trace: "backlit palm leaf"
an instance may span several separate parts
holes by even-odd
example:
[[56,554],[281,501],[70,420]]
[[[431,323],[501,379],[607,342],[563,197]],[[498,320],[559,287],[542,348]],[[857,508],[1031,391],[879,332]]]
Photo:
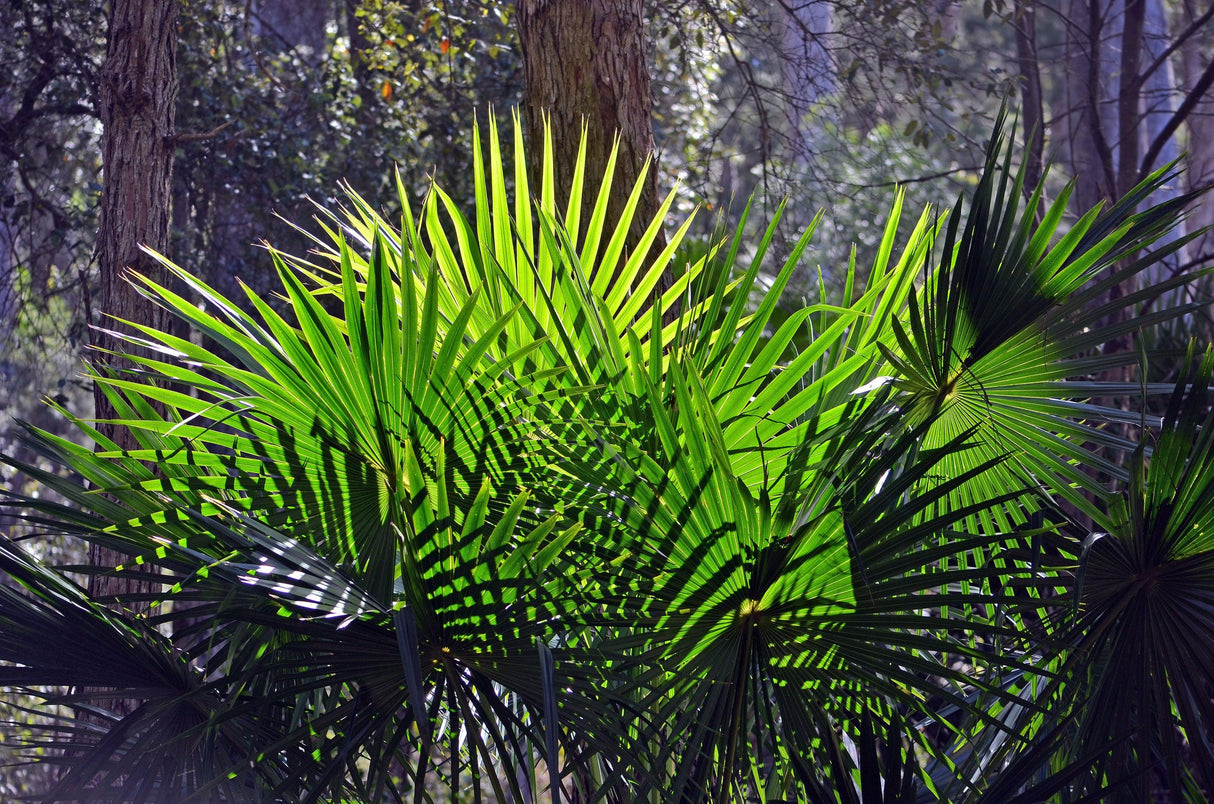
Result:
[[[929,447],[945,444],[962,432],[973,430],[981,448],[945,457],[940,468],[946,477],[956,477],[978,462],[1004,455],[1004,463],[950,495],[949,503],[957,508],[990,499],[1009,486],[1049,490],[1091,516],[1099,516],[1089,497],[1101,494],[1102,483],[1125,474],[1102,450],[1131,451],[1135,445],[1104,427],[1111,422],[1139,423],[1139,417],[1091,399],[1138,393],[1138,384],[1101,381],[1107,372],[1136,362],[1134,351],[1107,351],[1107,344],[1158,322],[1191,311],[1192,306],[1126,315],[1150,294],[1132,293],[1102,304],[1101,295],[1184,242],[1175,240],[1144,259],[1136,257],[1171,227],[1191,198],[1184,197],[1139,213],[1134,208],[1156,188],[1174,177],[1165,169],[1154,174],[1107,212],[1094,209],[1060,233],[1070,187],[1046,208],[1039,188],[1019,210],[1024,168],[1012,177],[1009,154],[1000,170],[1001,131],[996,128],[985,171],[963,218],[960,205],[949,215],[941,243],[933,244],[924,256],[925,265],[938,258],[921,291],[915,292],[904,320],[896,320],[882,346],[915,422],[932,421],[924,442]],[[1019,517],[1015,509],[996,508],[982,527],[1008,530]],[[1112,275],[1096,283],[1091,280],[1112,269]]]

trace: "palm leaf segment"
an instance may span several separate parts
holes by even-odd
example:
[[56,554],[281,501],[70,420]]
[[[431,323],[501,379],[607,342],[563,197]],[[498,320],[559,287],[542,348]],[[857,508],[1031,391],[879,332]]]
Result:
[[[437,189],[414,216],[405,198],[399,230],[355,195],[307,260],[275,253],[289,315],[250,295],[248,314],[178,269],[174,271],[206,309],[144,279],[141,286],[218,346],[212,349],[143,328],[143,372],[168,386],[125,377],[100,378],[141,448],[91,452],[41,433],[30,436],[44,452],[78,471],[96,491],[43,475],[72,505],[22,501],[65,530],[136,556],[124,573],[160,566],[169,599],[191,602],[206,624],[185,656],[202,667],[225,719],[252,718],[254,740],[229,753],[275,760],[282,773],[234,776],[247,792],[307,799],[424,789],[433,771],[456,790],[464,777],[522,799],[537,792],[540,757],[555,774],[561,745],[581,787],[699,800],[758,790],[800,790],[815,800],[853,800],[855,778],[969,786],[976,777],[963,755],[983,727],[1012,728],[998,713],[1023,701],[1040,656],[1019,613],[1039,606],[1030,581],[1037,568],[1011,559],[1012,529],[974,529],[1025,496],[1027,472],[984,481],[1005,448],[979,426],[947,418],[961,379],[1051,336],[1053,359],[1083,351],[1080,309],[1056,307],[1126,242],[1147,243],[1176,211],[1086,221],[1043,259],[1057,215],[1034,234],[1012,225],[1018,188],[984,177],[976,208],[1002,225],[948,221],[944,255],[974,255],[931,274],[922,295],[913,287],[942,230],[928,211],[919,219],[899,260],[892,259],[901,207],[897,202],[864,293],[856,295],[854,262],[841,303],[812,305],[767,331],[811,228],[752,305],[774,221],[745,271],[732,272],[742,242],[692,265],[655,304],[646,302],[689,224],[656,256],[647,253],[671,199],[635,253],[622,252],[636,198],[612,229],[603,190],[589,222],[579,220],[580,169],[565,214],[555,208],[550,147],[533,208],[516,126],[513,206],[494,131],[486,171],[477,158],[475,222]],[[1006,251],[996,284],[1024,288],[1011,325],[976,306],[979,256]],[[1059,451],[1037,463],[1065,478],[1088,407],[1049,406]],[[943,700],[957,714],[935,721],[941,736],[924,736]],[[900,396],[875,390],[895,372]],[[920,771],[909,745],[936,762]],[[789,358],[802,328],[815,336]],[[864,744],[848,752],[839,731]],[[199,796],[219,783],[200,776]]]

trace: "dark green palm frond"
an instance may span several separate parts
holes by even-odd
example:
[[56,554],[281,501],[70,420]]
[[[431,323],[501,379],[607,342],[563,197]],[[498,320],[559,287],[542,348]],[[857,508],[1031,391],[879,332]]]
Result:
[[1083,607],[1069,669],[1077,685],[1066,694],[1078,709],[1079,727],[1073,752],[1100,748],[1109,754],[1095,762],[1094,781],[1132,779],[1138,799],[1146,801],[1151,767],[1160,767],[1174,796],[1197,785],[1207,791],[1214,790],[1214,753],[1207,737],[1214,729],[1214,705],[1211,693],[1214,665],[1208,646],[1214,643],[1214,505],[1214,423],[1209,386],[1214,354],[1208,351],[1200,361],[1190,355],[1188,370],[1179,378],[1152,449],[1140,446],[1130,462],[1130,480],[1109,513],[1110,532],[1093,535],[1082,556],[1075,590]]
[[[286,778],[282,764],[274,761],[256,762],[257,722],[231,711],[232,702],[224,685],[212,683],[185,654],[147,622],[125,618],[88,599],[84,591],[54,572],[38,565],[14,544],[0,543],[0,571],[20,588],[0,584],[0,685],[24,688],[73,715],[53,715],[29,746],[48,750],[64,768],[47,800],[166,802],[186,800],[211,780],[225,800],[258,801]],[[128,705],[129,711],[106,709],[116,699]]]
[[[472,773],[520,796],[519,781],[527,772],[524,747],[540,756],[551,728],[559,744],[567,744],[566,734],[576,734],[580,745],[619,745],[620,734],[602,742],[612,727],[591,717],[606,704],[595,701],[603,685],[591,659],[574,650],[555,649],[559,661],[545,680],[539,645],[569,633],[568,612],[577,599],[577,578],[593,569],[572,559],[570,549],[578,528],[556,528],[556,519],[529,531],[516,527],[527,495],[517,496],[497,523],[485,520],[491,498],[486,488],[460,530],[455,530],[440,491],[436,498],[418,501],[404,550],[418,558],[413,572],[403,572],[394,609],[371,611],[351,605],[362,594],[355,584],[305,547],[279,537],[243,578],[237,572],[248,563],[229,562],[223,569],[279,607],[278,613],[264,606],[226,613],[290,636],[290,641],[265,655],[264,674],[280,680],[270,692],[284,701],[315,700],[327,690],[344,689],[346,694],[313,706],[308,720],[284,731],[282,746],[307,739],[312,730],[324,727],[312,750],[332,771],[323,784],[341,784],[346,768],[374,747],[369,772],[355,775],[351,783],[389,788],[398,783],[388,775],[395,761],[410,769],[409,782],[441,777],[457,787],[459,775]],[[546,696],[552,696],[560,711],[555,723],[543,713]],[[305,761],[295,775],[315,780]],[[428,758],[435,752],[447,759],[445,767]]]

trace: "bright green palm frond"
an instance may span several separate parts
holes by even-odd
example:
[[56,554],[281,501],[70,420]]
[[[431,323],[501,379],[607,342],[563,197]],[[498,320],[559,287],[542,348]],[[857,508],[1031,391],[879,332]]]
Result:
[[[820,432],[843,422],[857,403],[856,395],[882,385],[879,339],[903,307],[935,228],[929,211],[924,212],[909,232],[907,246],[896,260],[892,254],[901,221],[901,194],[895,200],[864,292],[853,299],[856,265],[849,265],[847,289],[840,305],[823,301],[794,310],[777,326],[773,325],[782,295],[813,236],[817,220],[804,232],[762,295],[754,292],[780,213],[765,232],[745,274],[736,282],[730,305],[722,310],[721,332],[736,332],[734,339],[697,339],[687,353],[702,375],[722,428],[733,471],[756,494],[779,495],[781,484],[771,479],[783,477],[792,456]],[[802,463],[818,459],[801,455]],[[753,312],[743,315],[753,302]]]
[[[528,177],[520,123],[514,120],[513,169],[509,171],[495,120],[490,120],[487,153],[479,133],[474,140],[475,213],[469,220],[452,198],[436,186],[425,200],[415,219],[401,183],[403,218],[399,228],[388,222],[370,203],[350,192],[351,209],[329,215],[328,240],[316,238],[317,251],[331,266],[339,263],[341,234],[369,245],[379,235],[416,270],[395,277],[402,289],[410,283],[425,287],[433,273],[440,286],[439,331],[473,292],[484,298],[468,329],[473,338],[516,305],[521,309],[507,329],[502,345],[492,345],[487,355],[495,361],[507,359],[507,352],[535,343],[544,343],[530,358],[540,369],[567,365],[593,375],[612,363],[612,355],[601,339],[603,329],[613,329],[622,339],[612,347],[627,355],[630,346],[625,334],[632,329],[648,350],[648,309],[654,305],[667,318],[680,309],[682,324],[671,323],[661,331],[660,351],[666,351],[681,331],[700,319],[709,306],[700,301],[687,305],[692,287],[700,282],[709,255],[691,263],[681,275],[670,277],[672,283],[655,305],[648,304],[662,277],[671,273],[675,255],[693,222],[694,215],[669,234],[661,252],[653,248],[676,194],[668,195],[631,253],[624,253],[627,234],[637,211],[644,176],[639,179],[618,221],[605,219],[614,161],[610,159],[605,177],[584,177],[584,141],[566,209],[556,209],[552,147],[547,146],[537,192],[533,192],[537,177]],[[333,293],[339,292],[335,269],[296,258],[292,259],[301,269],[330,282]],[[589,220],[580,220],[581,199],[593,184],[600,189]],[[365,273],[365,263],[355,257],[354,268]]]
[[[481,300],[467,324],[466,336],[477,339],[504,314],[513,313],[501,336],[486,349],[485,357],[499,364],[509,360],[511,375],[566,367],[565,382],[582,387],[604,401],[589,417],[631,428],[636,416],[644,417],[643,393],[628,366],[642,358],[651,381],[673,394],[663,373],[675,350],[701,366],[738,473],[755,494],[803,439],[808,420],[838,420],[851,392],[873,379],[881,364],[876,342],[904,303],[935,226],[928,212],[920,217],[900,258],[892,258],[902,207],[897,199],[864,293],[840,306],[823,303],[796,312],[768,338],[765,332],[813,234],[811,225],[764,292],[756,293],[778,219],[768,227],[746,269],[735,281],[730,275],[740,254],[741,230],[712,272],[706,269],[716,249],[691,263],[656,304],[648,305],[648,291],[671,266],[673,256],[691,221],[685,221],[658,256],[647,252],[647,239],[629,256],[622,252],[636,197],[619,222],[606,222],[606,180],[589,221],[580,220],[578,193],[588,185],[577,172],[569,209],[556,210],[550,162],[542,170],[538,195],[528,203],[530,187],[516,125],[513,175],[507,170],[495,124],[490,125],[487,154],[478,137],[474,173],[477,194],[474,220],[465,218],[451,198],[435,187],[415,219],[404,197],[402,226],[398,230],[361,198],[351,195],[351,210],[332,216],[331,243],[317,240],[319,252],[335,265],[345,258],[341,231],[369,246],[381,240],[407,270],[394,276],[403,310],[413,296],[436,294],[438,336],[475,293]],[[788,360],[789,347],[807,328],[815,335],[801,353]],[[368,265],[354,253],[350,260],[361,290]],[[349,297],[329,268],[329,292]],[[321,276],[317,267],[293,260],[300,269]],[[663,213],[650,224],[649,233],[654,236]]]
[[[505,763],[521,762],[500,784],[520,797],[529,752],[549,757],[554,779],[560,776],[555,746],[602,756],[610,766],[624,736],[599,719],[602,663],[584,656],[567,613],[611,551],[600,539],[591,553],[578,549],[578,527],[522,489],[498,494],[528,461],[529,441],[544,435],[534,421],[553,371],[512,378],[506,372],[534,342],[496,362],[486,356],[510,323],[508,314],[474,339],[467,334],[481,294],[475,291],[438,336],[438,282],[431,281],[419,303],[398,304],[391,277],[402,272],[381,240],[373,242],[364,284],[356,282],[352,255],[342,242],[343,318],[334,317],[282,262],[290,319],[252,298],[257,315],[245,313],[181,272],[180,276],[219,313],[209,313],[147,280],[143,290],[223,346],[228,356],[146,328],[140,341],[155,356],[135,357],[145,373],[144,383],[118,376],[100,379],[139,446],[126,452],[111,444],[95,453],[44,433],[30,434],[43,453],[73,467],[96,488],[41,475],[83,510],[26,500],[58,528],[135,557],[119,571],[170,587],[150,597],[196,604],[162,618],[209,617],[205,673],[227,696],[215,715],[257,723],[259,740],[249,749],[291,769],[276,781],[271,795],[309,800],[333,785],[390,785],[394,762],[411,767],[415,782],[439,772],[456,785],[470,773],[493,787]],[[446,751],[453,765],[437,769],[425,759],[431,750]],[[373,751],[372,778],[355,773],[366,751]]]
[[[717,411],[694,367],[673,361],[664,373],[670,389],[653,384],[641,364],[633,366],[657,437],[646,449],[609,431],[591,429],[584,442],[565,444],[562,468],[574,482],[560,491],[597,533],[618,531],[626,553],[617,576],[602,592],[615,634],[604,637],[608,652],[642,647],[646,657],[633,679],[639,706],[658,713],[660,737],[637,725],[638,739],[660,751],[648,767],[673,766],[663,794],[678,800],[728,800],[738,777],[766,784],[786,773],[815,800],[850,800],[852,764],[839,753],[834,776],[802,758],[821,755],[841,729],[851,739],[872,739],[872,718],[904,735],[960,788],[968,787],[972,763],[954,758],[988,730],[1002,730],[999,708],[1023,704],[1024,677],[1041,673],[1040,634],[1025,632],[1018,617],[1037,600],[1021,591],[1033,574],[1010,555],[1025,533],[966,534],[961,525],[969,511],[939,510],[942,497],[991,468],[980,464],[932,494],[910,494],[947,454],[973,447],[962,440],[933,450],[917,450],[918,430],[889,443],[902,414],[880,396],[853,396],[835,423],[810,422],[803,442],[755,494],[736,473]],[[954,711],[933,743],[921,734],[944,705]],[[752,764],[756,744],[778,764],[760,768]],[[981,550],[990,560],[975,566],[965,557]]]
[[[832,614],[853,607],[849,560],[841,513],[824,503],[793,528],[774,519],[769,500],[754,498],[732,472],[713,409],[699,378],[674,363],[667,368],[674,396],[669,406],[638,363],[633,370],[644,384],[658,443],[648,455],[604,432],[589,433],[604,446],[595,452],[571,444],[564,467],[574,483],[561,492],[602,532],[618,531],[627,557],[605,590],[604,606],[615,610],[604,646],[610,653],[643,644],[646,670],[636,679],[639,708],[656,713],[665,739],[638,725],[638,740],[659,752],[649,766],[658,769],[671,758],[677,763],[665,794],[681,801],[694,790],[713,790],[713,801],[727,795],[732,771],[748,762],[747,742],[754,733],[764,740],[778,733],[776,722],[752,717],[762,701],[754,697],[753,683],[767,688],[793,674],[802,697],[796,705],[821,733],[824,724],[817,715],[827,695],[833,653],[827,624]],[[809,750],[809,742],[793,742],[794,755]]]
[[[439,290],[436,283],[419,299],[400,304],[391,278],[405,272],[389,246],[379,237],[372,243],[367,284],[357,286],[350,246],[341,242],[345,316],[336,320],[282,261],[279,268],[293,313],[293,323],[250,294],[258,318],[239,310],[190,277],[178,272],[193,291],[208,299],[221,316],[210,315],[168,290],[145,281],[145,291],[220,344],[235,360],[169,335],[143,330],[158,356],[138,361],[174,385],[165,387],[118,378],[102,379],[129,418],[122,423],[151,441],[125,456],[106,453],[117,460],[142,460],[182,468],[162,481],[148,474],[143,485],[151,492],[164,483],[225,496],[244,511],[266,516],[275,527],[302,540],[365,579],[372,594],[382,601],[391,599],[401,531],[406,525],[418,484],[431,483],[440,460],[456,499],[471,501],[486,476],[502,477],[520,464],[520,451],[505,446],[519,413],[519,379],[503,377],[508,362],[491,363],[484,358],[509,323],[509,312],[475,338],[468,333],[480,296],[474,292],[446,327],[438,327]],[[117,397],[154,401],[173,412],[168,417],[143,415]],[[542,395],[546,377],[534,374],[526,384],[530,395]],[[407,466],[411,458],[425,468],[420,477]],[[183,393],[176,388],[194,388],[196,395]]]

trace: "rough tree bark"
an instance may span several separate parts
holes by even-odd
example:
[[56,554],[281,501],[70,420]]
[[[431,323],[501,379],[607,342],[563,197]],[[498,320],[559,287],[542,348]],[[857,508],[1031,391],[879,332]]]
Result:
[[[103,126],[103,182],[97,254],[100,275],[99,292],[92,307],[107,317],[93,323],[115,329],[114,317],[160,328],[168,325],[168,314],[138,295],[123,277],[131,269],[165,283],[168,273],[138,249],[141,243],[164,253],[169,245],[176,69],[177,0],[111,0],[107,53],[101,72],[100,109]],[[94,329],[94,362],[106,371],[122,369],[122,358],[109,354],[123,348],[114,336]],[[138,591],[126,580],[97,574],[90,579],[90,592],[96,597]],[[96,566],[114,566],[122,557],[95,546],[90,548],[90,563]],[[128,432],[103,424],[100,431],[123,447],[135,446]],[[97,416],[101,419],[114,418],[114,409],[99,388],[95,393]]]
[[[575,164],[583,124],[587,130],[587,176],[595,177],[603,175],[617,131],[621,140],[608,212],[609,220],[617,220],[646,160],[654,156],[649,74],[645,54],[645,33],[642,0],[517,0],[517,21],[523,58],[525,126],[530,143],[542,143],[545,115],[550,119],[557,170],[558,203],[567,204],[570,172]],[[659,207],[655,165],[651,166],[627,242],[630,252]],[[583,199],[583,221],[587,218],[598,188],[591,187]],[[531,159],[538,161],[543,154],[540,147],[530,148]]]

